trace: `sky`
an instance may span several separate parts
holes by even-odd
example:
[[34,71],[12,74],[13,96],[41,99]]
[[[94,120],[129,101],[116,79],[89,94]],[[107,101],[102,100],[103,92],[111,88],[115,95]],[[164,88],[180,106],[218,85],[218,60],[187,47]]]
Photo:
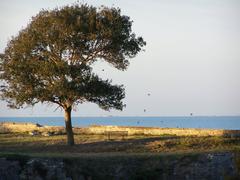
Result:
[[[112,110],[108,112],[100,109],[97,105],[89,103],[81,104],[74,108],[72,116],[187,116],[191,113],[198,116],[227,115],[240,115],[240,11],[240,1],[236,0],[147,0],[111,0],[105,1],[101,0],[89,1],[80,1],[81,2],[96,6],[104,5],[118,7],[122,10],[122,14],[130,16],[133,21],[133,30],[138,36],[142,36],[148,44],[144,47],[145,51],[141,52],[134,58],[130,60],[130,65],[127,71],[120,71],[101,61],[95,64],[94,69],[103,79],[112,79],[113,84],[123,84],[126,91],[126,96],[124,100],[126,107],[123,111]],[[43,0],[39,1],[31,0],[0,0],[0,53],[3,53],[7,43],[10,38],[15,35],[30,22],[32,16],[34,16],[42,9],[52,9],[56,7],[74,3],[77,1],[63,0]],[[0,117],[11,116],[62,116],[64,112],[55,105],[45,104],[38,104],[33,107],[28,107],[19,110],[9,109],[4,101],[0,101]],[[106,71],[100,71],[103,67]]]

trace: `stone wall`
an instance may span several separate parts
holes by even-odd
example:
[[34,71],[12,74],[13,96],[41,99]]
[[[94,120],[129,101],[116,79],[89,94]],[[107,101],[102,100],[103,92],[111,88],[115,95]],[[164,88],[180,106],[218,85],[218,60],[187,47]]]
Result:
[[194,155],[163,156],[153,155],[149,156],[137,155],[132,155],[126,154],[121,156],[117,155],[113,156],[103,155],[98,156],[94,155],[90,156],[83,156],[71,158],[35,158],[16,156],[17,157],[0,158],[0,179],[3,180],[50,180],[54,179],[61,180],[97,180],[101,179],[118,180],[123,179],[127,180],[138,179],[154,179],[181,180],[204,179],[212,180],[233,179],[240,179],[238,160],[239,162],[239,153],[222,152],[220,153],[206,153]]
[[240,130],[224,130],[204,129],[184,128],[164,128],[144,127],[134,127],[114,126],[89,126],[88,129],[89,133],[96,134],[104,134],[105,131],[127,131],[129,136],[130,135],[166,135],[187,136],[230,136],[239,137],[240,135]]

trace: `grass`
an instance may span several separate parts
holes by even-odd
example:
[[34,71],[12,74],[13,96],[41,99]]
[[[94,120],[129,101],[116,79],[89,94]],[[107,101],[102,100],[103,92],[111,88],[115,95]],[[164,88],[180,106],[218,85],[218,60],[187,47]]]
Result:
[[106,136],[102,135],[75,135],[75,141],[76,145],[72,147],[66,146],[66,135],[59,135],[47,137],[41,136],[31,136],[27,134],[0,134],[0,154],[13,153],[17,153],[39,155],[43,154],[51,156],[51,155],[60,156],[77,156],[83,154],[89,153],[96,154],[118,154],[116,153],[125,154],[138,154],[145,153],[152,154],[159,153],[163,154],[172,153],[178,154],[179,153],[196,153],[208,151],[208,152],[221,151],[240,151],[240,138],[212,137],[196,137],[190,136],[182,137],[165,135],[161,136],[129,136],[124,140],[116,137],[114,140],[109,141]]
[[[240,138],[212,137],[196,137],[190,136],[182,137],[166,135],[158,136],[129,136],[124,140],[116,137],[110,141],[103,135],[75,135],[75,141],[76,145],[72,147],[66,146],[66,135],[57,135],[48,137],[40,136],[31,136],[27,134],[0,134],[0,158],[3,157],[9,160],[19,161],[21,167],[25,167],[26,163],[32,158],[41,159],[50,159],[63,162],[67,175],[73,179],[79,179],[79,174],[83,175],[85,179],[126,179],[127,176],[130,179],[172,179],[175,168],[179,174],[185,175],[185,172],[190,173],[193,165],[197,164],[201,167],[206,168],[202,163],[206,163],[207,167],[209,161],[208,157],[209,153],[222,152],[223,156],[227,152],[234,151],[233,165],[237,167],[237,172],[240,172]],[[41,164],[37,164],[34,168],[34,172],[38,172],[44,174],[46,169],[43,168]],[[239,179],[240,173],[237,174],[224,176],[224,179]]]

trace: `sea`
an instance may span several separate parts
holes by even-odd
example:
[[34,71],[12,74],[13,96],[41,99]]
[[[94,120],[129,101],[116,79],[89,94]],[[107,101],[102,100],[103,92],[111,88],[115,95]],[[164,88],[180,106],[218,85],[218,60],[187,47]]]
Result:
[[[171,116],[163,117],[164,116],[156,117],[147,117],[135,116],[127,117],[111,116],[106,117],[72,117],[72,123],[74,127],[85,127],[93,125],[103,125],[122,126],[145,127],[153,127],[176,128],[198,128],[215,129],[236,130],[240,130],[240,116],[181,116],[175,117]],[[64,126],[64,117],[0,117],[0,122],[22,122],[37,123],[42,125],[57,126]]]

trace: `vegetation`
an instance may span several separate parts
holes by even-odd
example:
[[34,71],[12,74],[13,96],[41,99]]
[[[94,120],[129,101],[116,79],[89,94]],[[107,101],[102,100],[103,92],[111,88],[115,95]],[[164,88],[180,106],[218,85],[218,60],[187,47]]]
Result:
[[52,10],[41,10],[32,20],[25,29],[21,30],[18,35],[10,40],[3,55],[1,55],[0,74],[0,80],[5,81],[1,88],[1,97],[7,101],[12,108],[20,108],[26,105],[33,105],[39,102],[54,103],[64,109],[68,144],[73,146],[74,142],[71,120],[71,111],[73,106],[88,101],[98,104],[101,109],[108,110],[112,108],[120,110],[124,107],[122,100],[125,97],[123,85],[112,85],[110,80],[104,80],[92,72],[92,64],[98,60],[103,60],[120,70],[126,70],[129,64],[129,59],[134,57],[141,49],[146,44],[142,37],[138,37],[131,31],[132,22],[128,16],[122,15],[120,9],[104,7],[98,8],[84,4],[82,5],[75,4]]
[[[0,155],[0,156],[9,161],[18,161],[22,169],[29,169],[28,174],[38,176],[36,175],[41,175],[42,179],[46,179],[46,172],[50,171],[57,172],[56,167],[59,168],[59,164],[64,164],[64,168],[60,172],[66,172],[67,176],[73,179],[80,179],[79,177],[85,177],[81,179],[103,179],[137,179],[135,180],[144,179],[186,179],[186,174],[191,179],[221,179],[234,180],[239,179],[239,158],[240,154],[236,152],[232,153],[232,163],[229,162],[219,161],[219,155],[221,155],[220,159],[229,158],[229,153],[220,152],[222,153],[201,153],[169,154],[165,155],[161,154],[118,154],[114,155],[110,154],[96,154],[88,156],[88,154],[77,156],[70,156],[64,157],[57,155],[53,157],[52,156],[34,155],[34,158],[31,156],[11,154]],[[218,158],[212,162],[211,157],[215,157],[214,156]],[[48,161],[52,168],[46,165]],[[55,177],[51,179],[60,179]],[[237,167],[232,169],[231,167]]]
[[130,136],[125,140],[116,137],[114,140],[109,141],[107,137],[103,135],[75,135],[75,140],[76,144],[73,148],[65,145],[65,139],[64,135],[60,135],[47,137],[39,136],[31,136],[27,134],[0,134],[0,152],[4,153],[8,153],[47,154],[58,155],[63,156],[78,156],[78,154],[87,153],[130,153],[164,153],[196,153],[208,151],[240,151],[240,138],[211,137],[197,137],[185,136],[187,137],[170,136],[166,135],[162,136]]
[[[64,163],[64,168],[62,172],[66,172],[68,176],[75,180],[82,176],[86,179],[184,179],[187,175],[192,179],[216,179],[216,177],[220,179],[239,179],[240,138],[210,137],[196,137],[190,136],[182,137],[166,135],[158,136],[129,136],[124,140],[116,137],[110,142],[107,137],[103,135],[75,135],[75,139],[76,145],[70,147],[65,144],[64,136],[60,135],[47,137],[40,136],[31,136],[27,134],[0,134],[0,156],[10,161],[16,161],[20,163],[22,171],[30,167],[34,173],[39,174],[49,171],[56,171],[45,164],[47,162],[58,166]],[[28,162],[35,162],[30,165]]]

